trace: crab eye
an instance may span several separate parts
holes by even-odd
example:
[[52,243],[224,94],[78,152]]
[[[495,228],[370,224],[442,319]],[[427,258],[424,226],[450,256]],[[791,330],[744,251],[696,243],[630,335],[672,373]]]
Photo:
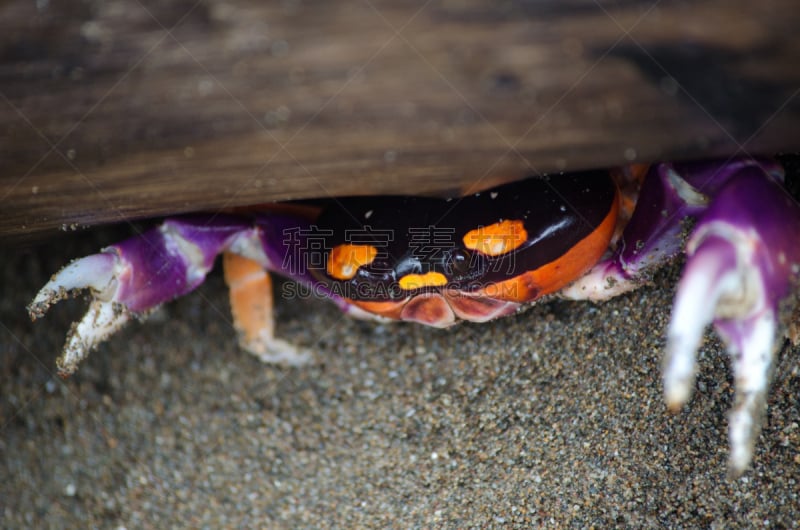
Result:
[[397,283],[392,283],[387,287],[387,291],[389,299],[396,299],[401,298],[405,295],[402,289]]
[[392,271],[392,266],[388,260],[380,258],[373,261],[369,266],[371,271],[388,272]]
[[462,249],[454,249],[450,254],[446,265],[446,269],[449,275],[454,276],[461,276],[465,275],[470,271],[471,265],[471,253]]

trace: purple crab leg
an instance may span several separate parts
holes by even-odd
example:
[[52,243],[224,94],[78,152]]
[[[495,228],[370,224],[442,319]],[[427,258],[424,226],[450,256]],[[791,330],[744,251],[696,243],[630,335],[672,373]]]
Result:
[[[632,289],[646,281],[649,271],[681,252],[687,234],[691,232],[686,247],[688,258],[678,289],[670,323],[664,369],[665,398],[670,409],[678,410],[691,396],[696,374],[695,355],[706,326],[711,323],[726,345],[731,357],[735,381],[736,401],[729,420],[730,466],[732,477],[740,474],[749,464],[764,414],[772,361],[777,346],[782,304],[788,301],[800,275],[800,206],[788,196],[782,186],[783,170],[774,162],[742,158],[728,163],[659,164],[651,169],[642,188],[635,211],[614,253],[562,293],[569,298],[603,300]],[[686,220],[699,219],[694,229],[686,225]]]
[[[27,308],[32,319],[42,317],[51,305],[83,289],[90,290],[91,302],[88,312],[69,332],[62,356],[58,360],[59,371],[65,375],[72,373],[91,350],[118,330],[133,317],[141,318],[163,303],[187,294],[202,283],[218,255],[223,252],[240,257],[266,272],[276,272],[308,287],[330,299],[344,311],[358,318],[380,318],[357,308],[314,277],[307,250],[312,247],[308,238],[318,233],[312,229],[315,210],[291,211],[265,211],[247,216],[223,215],[199,215],[167,220],[160,226],[105,249],[101,253],[75,260],[52,277]],[[272,285],[262,273],[242,278],[226,274],[226,281],[236,283],[238,291],[257,289],[255,306],[240,301],[251,298],[231,297],[235,326],[240,333],[240,345],[262,361],[298,365],[312,359],[310,352],[274,337],[272,317]]]
[[732,360],[736,398],[729,422],[730,470],[735,477],[748,466],[766,408],[766,397],[774,355],[778,346],[778,333],[783,305],[791,296],[800,272],[800,208],[774,179],[767,178],[758,166],[739,168],[716,193],[715,199],[701,218],[687,244],[687,264],[679,285],[669,329],[664,375],[665,395],[669,408],[678,409],[690,398],[696,372],[695,357],[705,326],[711,323],[726,344]]
[[51,305],[84,288],[89,288],[93,299],[88,312],[70,331],[62,356],[58,360],[59,371],[63,374],[71,374],[92,349],[119,329],[133,316],[143,316],[159,305],[189,292],[199,285],[213,265],[215,257],[224,250],[230,250],[257,261],[267,268],[273,267],[264,251],[258,229],[249,220],[230,217],[217,217],[210,223],[202,219],[168,220],[161,225],[142,234],[106,248],[101,253],[75,260],[60,271],[42,288],[27,309],[33,319],[43,316]]
[[756,167],[776,178],[782,178],[782,169],[775,163],[763,160],[742,159],[723,164],[716,162],[683,164],[661,163],[653,166],[648,173],[640,191],[636,208],[613,254],[600,262],[584,276],[559,294],[565,298],[604,301],[639,287],[647,281],[649,273],[680,254],[683,250],[685,235],[688,231],[687,221],[695,218],[706,209],[718,190],[736,173],[747,168]]

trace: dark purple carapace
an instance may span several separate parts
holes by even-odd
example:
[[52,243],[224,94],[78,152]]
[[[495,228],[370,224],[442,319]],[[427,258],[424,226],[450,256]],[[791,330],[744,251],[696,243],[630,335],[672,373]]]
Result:
[[[398,287],[399,279],[408,274],[440,273],[448,280],[445,286],[419,289],[421,293],[444,289],[474,291],[542,267],[556,260],[593,233],[612,211],[617,200],[616,187],[607,171],[591,171],[546,178],[529,178],[456,199],[443,199],[423,197],[357,197],[337,200],[322,211],[315,223],[325,249],[353,243],[373,245],[379,252],[379,258],[361,267],[352,279],[345,281],[334,279],[321,267],[312,273],[323,282],[337,284],[335,289],[349,299],[378,301],[415,296],[417,292],[409,293]],[[496,256],[475,251],[465,244],[464,237],[477,228],[515,220],[520,222],[526,236],[524,241],[508,251]]]

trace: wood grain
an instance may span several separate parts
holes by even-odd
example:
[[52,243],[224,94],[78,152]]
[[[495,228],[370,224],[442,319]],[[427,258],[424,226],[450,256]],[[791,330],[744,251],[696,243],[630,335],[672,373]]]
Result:
[[27,237],[69,225],[87,225],[296,198],[379,193],[457,193],[534,173],[618,165],[627,161],[727,156],[740,152],[769,153],[800,148],[800,39],[796,38],[800,14],[795,0],[669,2],[565,0],[482,2],[476,0],[388,1],[285,0],[281,2],[194,0],[89,2],[9,1],[0,6],[0,237]]

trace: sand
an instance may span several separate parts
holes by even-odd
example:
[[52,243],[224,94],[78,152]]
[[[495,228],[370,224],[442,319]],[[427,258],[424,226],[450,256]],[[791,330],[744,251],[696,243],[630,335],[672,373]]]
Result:
[[121,230],[107,229],[87,234],[65,234],[40,248],[2,252],[3,296],[0,305],[0,515],[3,528],[350,528],[699,527],[710,528],[794,527],[800,519],[800,383],[797,349],[784,348],[777,366],[766,423],[750,470],[740,480],[726,480],[727,414],[733,397],[727,356],[711,334],[701,348],[697,392],[680,414],[669,414],[663,403],[659,369],[677,267],[658,275],[651,286],[602,305],[562,301],[541,304],[520,315],[487,324],[464,325],[445,331],[407,324],[378,325],[345,318],[332,305],[319,300],[279,300],[279,335],[315,351],[315,363],[298,368],[267,366],[237,348],[222,277],[217,271],[197,292],[161,309],[145,324],[133,323],[94,353],[67,381],[55,375],[55,360],[69,326],[86,308],[83,299],[61,303],[44,319],[31,324],[24,309],[40,285],[68,259],[92,252],[118,238]]

